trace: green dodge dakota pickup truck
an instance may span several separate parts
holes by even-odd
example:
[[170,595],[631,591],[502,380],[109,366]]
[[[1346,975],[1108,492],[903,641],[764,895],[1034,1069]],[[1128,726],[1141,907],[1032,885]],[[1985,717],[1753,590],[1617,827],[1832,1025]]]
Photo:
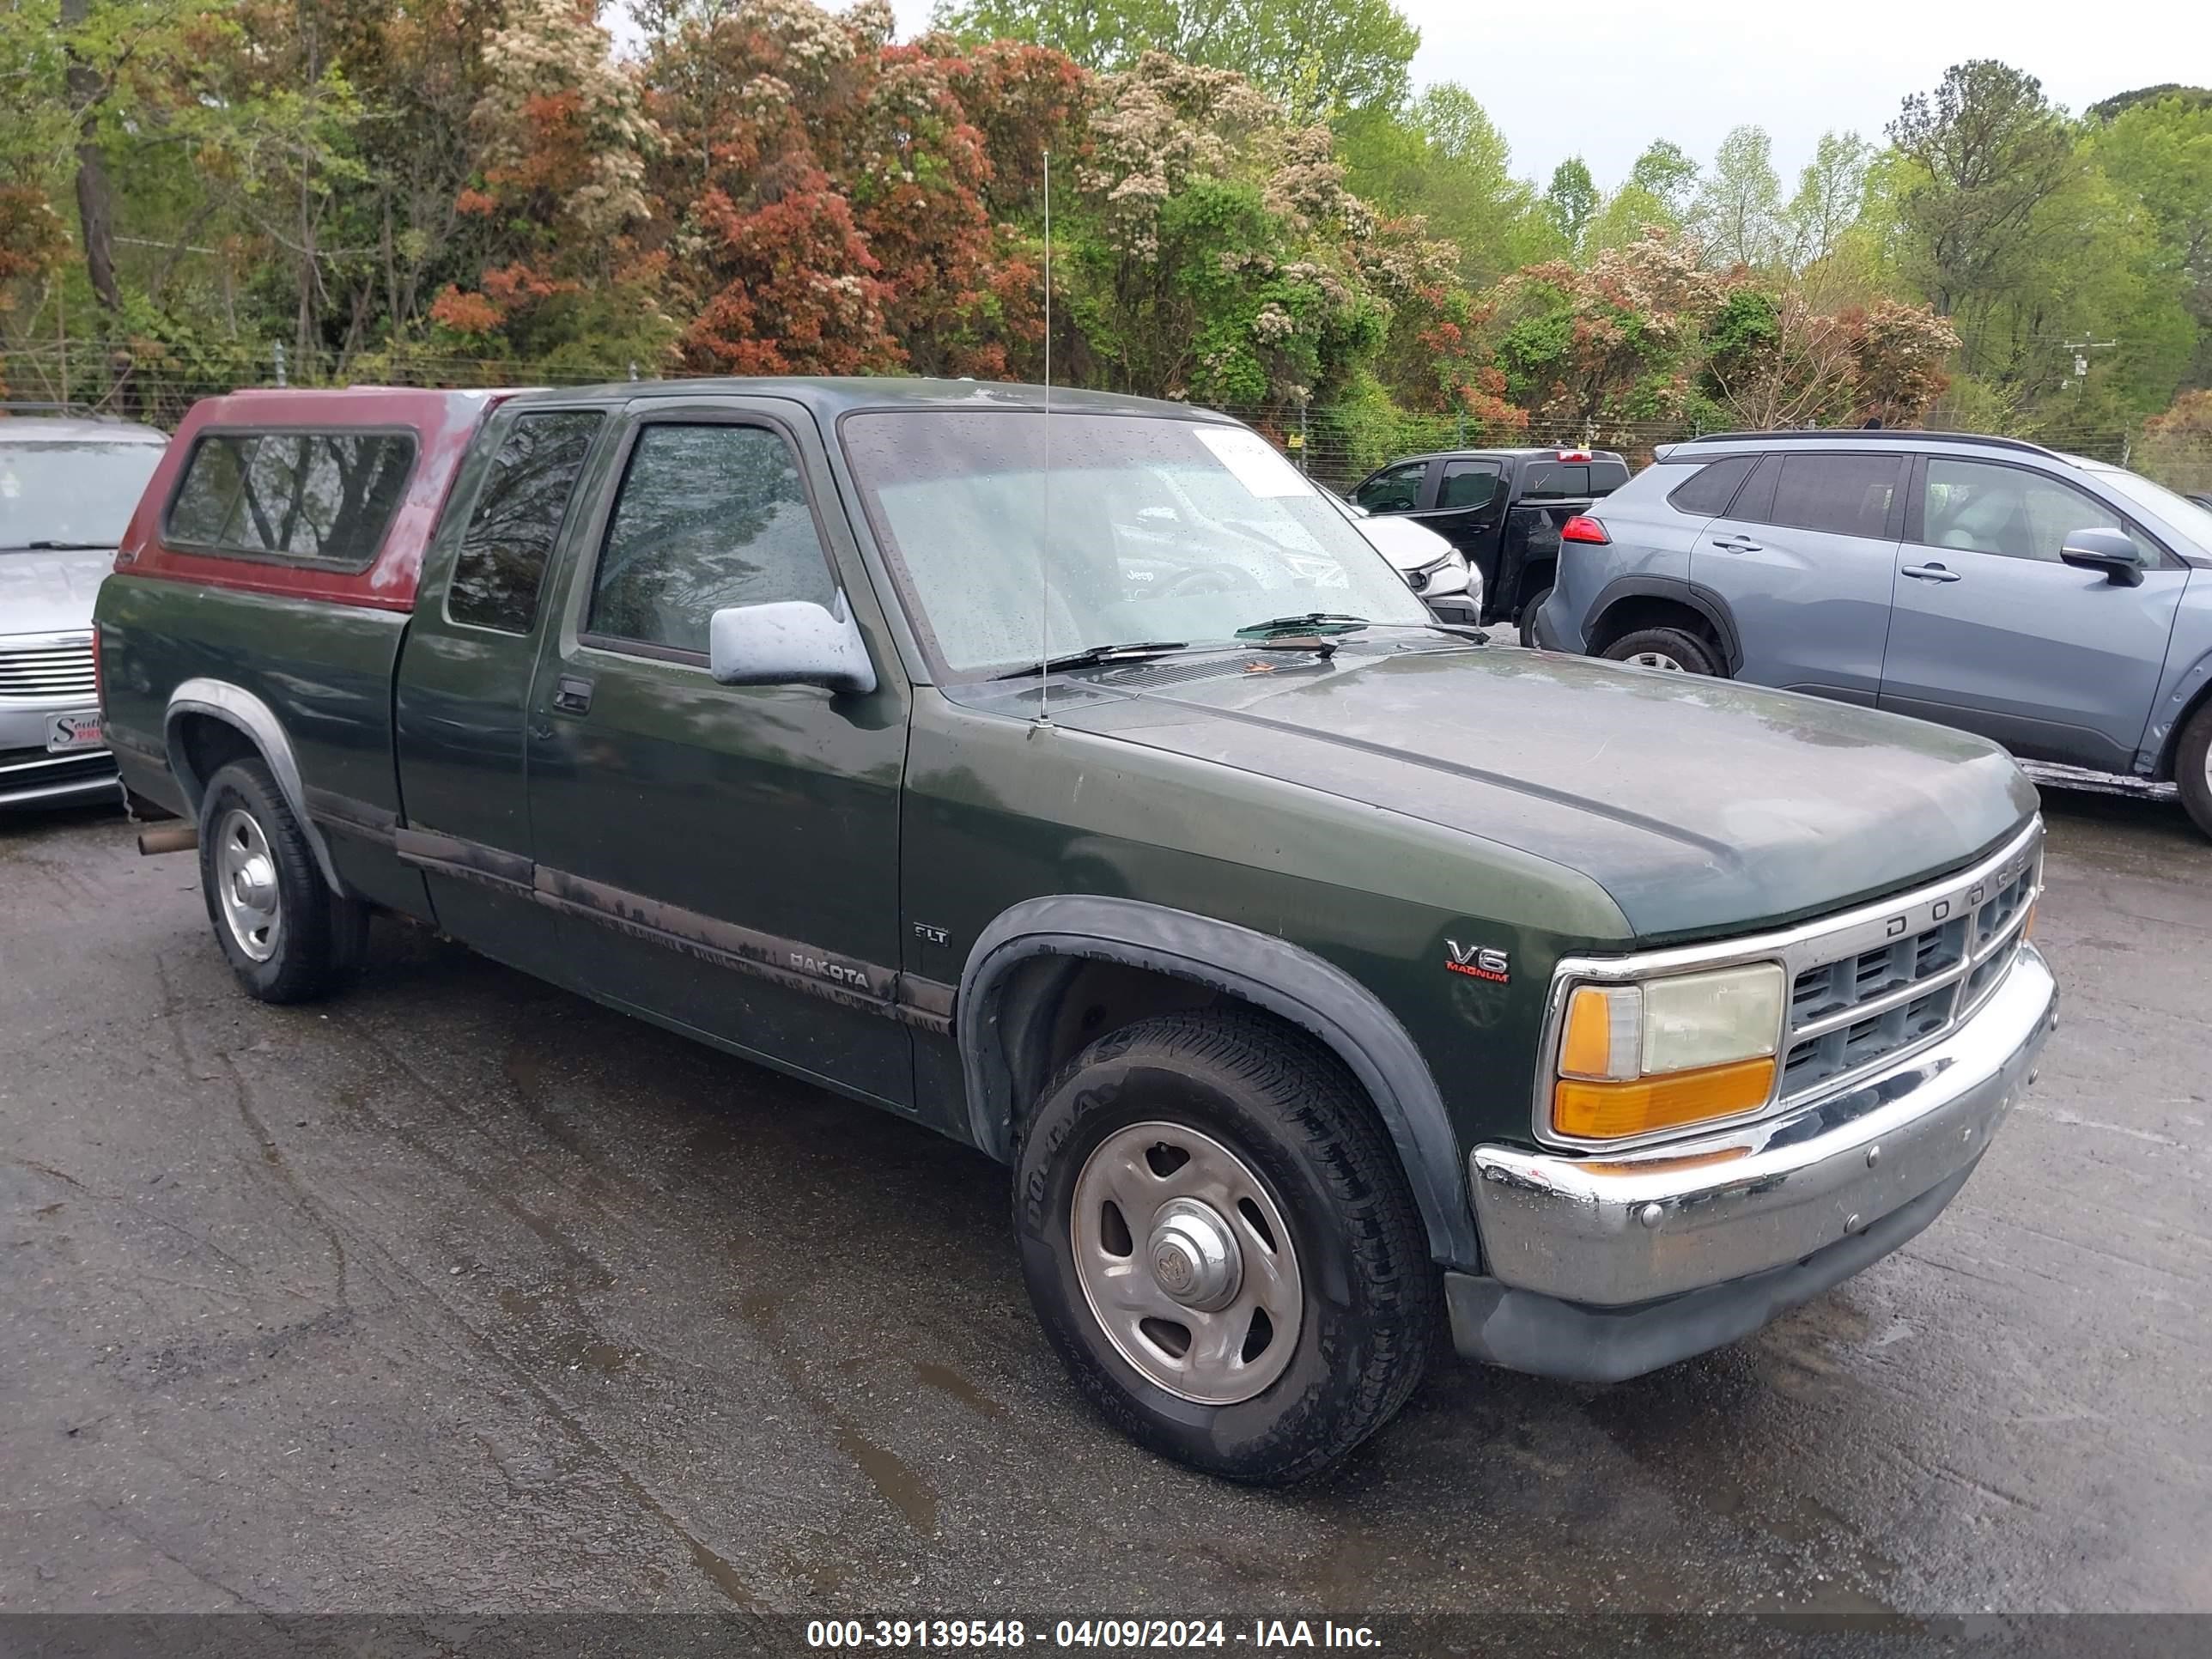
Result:
[[1240,1480],[1287,1482],[1329,1468],[1393,1416],[1443,1340],[1471,1359],[1585,1382],[1622,1379],[1740,1338],[1901,1245],[1951,1201],[2027,1082],[2055,1015],[2055,982],[2028,936],[2042,869],[2035,793],[1997,747],[1936,726],[1783,694],[1492,647],[1435,623],[1392,568],[1255,432],[1186,407],[968,382],[715,380],[511,394],[377,390],[246,392],[200,404],[167,453],[98,598],[97,641],[106,732],[141,809],[188,820],[149,838],[196,847],[215,937],[248,993],[279,1003],[330,994],[361,963],[374,910],[413,917],[524,971],[915,1119],[1007,1164],[1022,1267],[1040,1320],[1079,1385],[1112,1422],[1159,1451]]

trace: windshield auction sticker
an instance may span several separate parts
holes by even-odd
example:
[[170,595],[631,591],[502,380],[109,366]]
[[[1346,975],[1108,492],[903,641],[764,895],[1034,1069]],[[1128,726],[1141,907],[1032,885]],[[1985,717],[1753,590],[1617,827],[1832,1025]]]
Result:
[[1307,495],[1313,486],[1267,440],[1253,431],[1238,427],[1200,425],[1194,428],[1197,437],[1255,497],[1267,498]]

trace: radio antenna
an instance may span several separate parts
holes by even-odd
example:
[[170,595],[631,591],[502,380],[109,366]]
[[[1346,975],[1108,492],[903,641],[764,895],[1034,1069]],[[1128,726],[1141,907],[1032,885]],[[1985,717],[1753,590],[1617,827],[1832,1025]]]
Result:
[[1052,198],[1049,149],[1042,152],[1044,248],[1043,261],[1043,323],[1044,326],[1042,441],[1042,529],[1039,548],[1040,603],[1038,696],[1037,726],[1050,726],[1048,702],[1049,621],[1049,571],[1051,524],[1052,456],[1050,421],[1052,390]]

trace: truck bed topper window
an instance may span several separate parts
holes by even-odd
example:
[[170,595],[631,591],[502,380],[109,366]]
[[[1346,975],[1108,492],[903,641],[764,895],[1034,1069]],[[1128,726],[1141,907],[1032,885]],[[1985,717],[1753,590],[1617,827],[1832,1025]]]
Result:
[[164,535],[168,545],[188,551],[360,571],[374,561],[405,493],[416,458],[416,438],[408,431],[351,429],[330,431],[274,429],[205,431],[196,441],[169,504]]

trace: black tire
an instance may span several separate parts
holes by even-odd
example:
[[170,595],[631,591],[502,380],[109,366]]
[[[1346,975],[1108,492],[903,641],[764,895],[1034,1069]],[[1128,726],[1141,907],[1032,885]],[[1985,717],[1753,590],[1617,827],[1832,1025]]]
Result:
[[[208,782],[199,812],[199,864],[204,902],[218,942],[240,982],[249,994],[267,1003],[286,1004],[315,1000],[341,990],[356,976],[366,954],[369,915],[365,904],[334,893],[319,868],[304,832],[263,762],[253,758],[225,764]],[[258,957],[247,948],[246,933],[234,927],[223,896],[225,842],[250,854],[251,833],[238,819],[241,813],[258,832],[273,878],[276,923],[266,930],[267,956]]]
[[1710,643],[1681,628],[1663,626],[1637,629],[1611,642],[1599,654],[1608,660],[1626,663],[1644,655],[1661,657],[1679,665],[1681,672],[1710,677],[1720,676],[1722,665]]
[[1537,643],[1534,635],[1534,622],[1536,612],[1548,599],[1553,589],[1549,584],[1524,602],[1518,618],[1519,642],[1526,648],[1536,648]]
[[[1109,1035],[1080,1054],[1044,1092],[1019,1150],[1015,1190],[1016,1226],[1024,1276],[1040,1320],[1079,1386],[1106,1418],[1143,1445],[1199,1469],[1250,1484],[1285,1485],[1327,1472],[1392,1418],[1419,1383],[1440,1328],[1441,1279],[1395,1150],[1363,1094],[1334,1057],[1304,1035],[1254,1014],[1199,1012],[1155,1017]],[[1288,1229],[1301,1288],[1302,1315],[1282,1372],[1257,1394],[1232,1404],[1204,1405],[1162,1386],[1129,1362],[1091,1309],[1079,1273],[1072,1204],[1090,1155],[1118,1130],[1153,1121],[1197,1130],[1242,1159]]]
[[2183,804],[2195,826],[2205,836],[2212,837],[2212,699],[2201,704],[2185,726],[2177,743],[2175,756],[2175,782]]

